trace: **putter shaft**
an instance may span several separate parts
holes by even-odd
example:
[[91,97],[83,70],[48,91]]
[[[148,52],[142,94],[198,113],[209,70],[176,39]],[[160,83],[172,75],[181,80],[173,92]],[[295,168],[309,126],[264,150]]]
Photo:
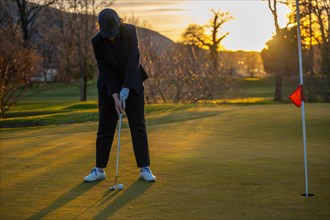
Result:
[[110,187],[111,190],[113,190],[117,188],[118,171],[119,164],[120,150],[120,138],[121,134],[122,118],[122,113],[120,113],[119,116],[118,134],[118,146],[117,150],[116,167],[116,175],[115,179],[114,186]]

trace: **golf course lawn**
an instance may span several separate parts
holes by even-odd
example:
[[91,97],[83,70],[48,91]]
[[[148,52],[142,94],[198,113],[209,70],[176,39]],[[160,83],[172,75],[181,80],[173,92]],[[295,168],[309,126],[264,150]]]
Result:
[[306,104],[306,113],[309,183],[309,192],[316,195],[308,198],[299,195],[305,192],[304,162],[300,109],[291,104],[251,105],[196,105],[180,108],[169,105],[154,105],[150,107],[164,110],[147,112],[147,125],[152,163],[151,167],[157,178],[156,183],[148,183],[138,179],[139,171],[136,167],[126,117],[123,122],[119,171],[119,182],[124,184],[125,190],[111,192],[107,189],[114,184],[117,139],[115,138],[109,166],[106,170],[108,179],[94,183],[83,183],[83,177],[89,173],[95,162],[95,142],[97,121],[78,123],[19,128],[2,128],[1,133],[1,219],[142,219],[235,219],[266,219],[329,219],[329,104]]

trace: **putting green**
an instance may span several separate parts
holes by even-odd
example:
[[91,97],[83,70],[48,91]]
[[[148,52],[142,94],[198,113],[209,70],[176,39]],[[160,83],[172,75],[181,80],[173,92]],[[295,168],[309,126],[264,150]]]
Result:
[[[1,219],[165,219],[329,219],[329,104],[306,104],[307,138],[310,192],[316,195],[307,199],[299,195],[305,191],[304,180],[303,147],[301,133],[301,111],[292,105],[280,105],[193,105],[189,108],[179,108],[172,112],[170,106],[161,112],[151,112],[147,115],[148,131],[153,171],[157,177],[157,183],[148,183],[138,180],[138,170],[136,166],[127,125],[122,132],[122,147],[119,172],[119,182],[124,184],[126,188],[121,191],[111,192],[107,190],[114,182],[116,145],[114,145],[107,174],[107,179],[96,183],[83,183],[82,179],[90,170],[94,164],[95,133],[97,126],[97,122],[89,122],[78,124],[50,126],[15,129],[6,129],[1,131]],[[127,124],[126,118],[123,123]]]

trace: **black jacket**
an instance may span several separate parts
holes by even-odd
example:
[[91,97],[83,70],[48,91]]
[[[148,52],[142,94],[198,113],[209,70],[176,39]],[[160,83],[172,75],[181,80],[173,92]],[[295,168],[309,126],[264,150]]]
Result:
[[115,93],[120,93],[121,88],[125,87],[132,90],[133,88],[136,93],[143,91],[143,81],[147,79],[148,77],[145,71],[139,62],[140,56],[138,45],[138,41],[135,26],[128,24],[122,24],[120,27],[120,32],[116,39],[114,44],[107,39],[101,37],[100,32],[92,38],[92,43],[95,57],[98,65],[99,73],[97,84],[98,89],[106,93],[110,96]]

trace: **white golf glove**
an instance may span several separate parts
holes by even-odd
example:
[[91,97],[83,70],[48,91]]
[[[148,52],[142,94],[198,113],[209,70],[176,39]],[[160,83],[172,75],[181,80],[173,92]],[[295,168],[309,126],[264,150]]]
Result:
[[126,101],[128,97],[129,93],[129,89],[124,87],[124,88],[121,89],[119,96],[121,102],[124,109],[125,109],[126,105]]

